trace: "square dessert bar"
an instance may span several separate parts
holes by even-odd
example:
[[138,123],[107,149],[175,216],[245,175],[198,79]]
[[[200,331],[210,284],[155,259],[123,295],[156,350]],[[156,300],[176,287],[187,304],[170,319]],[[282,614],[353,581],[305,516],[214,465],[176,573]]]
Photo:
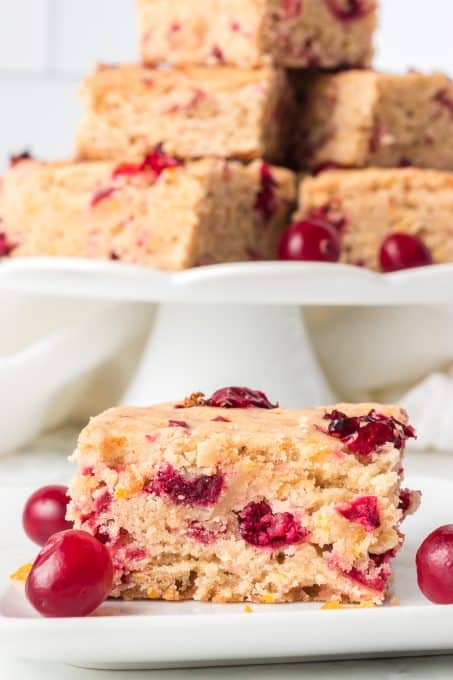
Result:
[[350,405],[302,410],[284,410],[271,403],[263,393],[244,388],[224,388],[207,399],[199,393],[181,403],[171,403],[144,408],[115,407],[92,420],[81,434],[73,459],[79,469],[70,489],[69,519],[101,540],[111,551],[116,572],[112,596],[127,599],[151,599],[273,603],[303,601],[383,602],[390,591],[391,563],[404,541],[399,526],[405,515],[417,509],[419,493],[401,489],[402,461],[406,439],[415,435],[407,420],[407,415],[401,408],[369,404]]
[[441,73],[426,75],[414,71],[404,75],[394,75],[364,70],[357,70],[333,75],[321,74],[308,78],[295,76],[296,86],[302,96],[297,124],[297,153],[300,165],[315,169],[327,166],[354,167],[374,166],[383,167],[415,166],[442,169],[453,169],[453,81]]
[[199,67],[177,70],[153,69],[137,66],[116,67],[100,67],[85,81],[83,89],[84,113],[77,133],[77,150],[80,157],[87,159],[105,160],[118,159],[138,160],[159,143],[163,143],[167,152],[177,158],[190,159],[209,156],[247,160],[262,158],[280,162],[285,156],[294,108],[291,104],[291,91],[284,71],[270,68],[241,70],[225,67],[215,69]]
[[303,67],[336,68],[348,66],[362,66],[368,64],[372,54],[372,38],[376,24],[377,10],[375,0],[189,0],[137,0],[140,20],[142,58],[145,63],[198,64],[213,65],[230,64],[244,68],[270,63],[286,67]]
[[18,161],[4,176],[0,194],[0,246],[6,256],[58,256],[113,259],[172,270],[213,263],[274,258],[278,241],[295,201],[295,179],[290,171],[273,167],[259,161],[246,165],[233,161],[207,159],[184,164],[165,154],[161,148],[157,148],[140,163],[86,162],[59,164],[47,164],[29,160]]
[[300,189],[300,207],[293,221],[316,219],[329,224],[337,230],[340,236],[342,262],[379,270],[379,253],[384,240],[392,234],[408,234],[420,240],[428,249],[433,263],[453,262],[453,173],[413,168],[397,169],[333,170],[303,179]]

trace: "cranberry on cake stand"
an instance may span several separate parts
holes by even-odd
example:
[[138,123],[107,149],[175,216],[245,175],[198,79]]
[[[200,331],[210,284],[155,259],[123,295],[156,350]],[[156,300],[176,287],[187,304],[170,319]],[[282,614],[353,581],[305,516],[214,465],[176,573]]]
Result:
[[452,303],[453,265],[447,264],[416,268],[383,275],[357,267],[333,263],[275,262],[249,262],[208,266],[172,273],[114,262],[56,258],[13,258],[4,260],[0,267],[0,285],[5,289],[36,294],[49,294],[68,298],[117,301],[119,305],[117,324],[112,324],[111,332],[115,333],[122,322],[120,303],[146,302],[159,305],[148,341],[137,370],[123,399],[123,403],[141,405],[175,399],[200,389],[209,393],[224,385],[245,385],[262,390],[286,407],[313,405],[332,402],[333,398],[315,356],[300,307],[317,306],[429,305]]

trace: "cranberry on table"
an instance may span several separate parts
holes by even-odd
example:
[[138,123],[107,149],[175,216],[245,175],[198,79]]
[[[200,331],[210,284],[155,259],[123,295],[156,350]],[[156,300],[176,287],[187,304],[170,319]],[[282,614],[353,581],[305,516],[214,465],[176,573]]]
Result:
[[453,524],[440,527],[429,535],[421,545],[416,556],[417,573],[419,586],[424,595],[431,601],[438,604],[453,604]]
[[289,226],[283,234],[280,244],[279,251],[279,256],[281,260],[298,261],[306,261],[337,262],[340,255],[340,238],[335,228],[326,222],[319,220],[303,220]]
[[67,487],[56,485],[42,487],[32,494],[26,503],[23,512],[22,519],[24,531],[31,540],[39,545],[44,545],[50,536],[58,532],[73,528],[71,523],[65,519],[66,512],[69,499],[67,495]]
[[384,272],[391,272],[411,268],[425,266],[432,264],[432,257],[430,251],[420,238],[409,234],[401,233],[395,233],[386,238],[381,247],[380,254],[380,263],[381,267]]
[[110,554],[106,547],[95,538],[86,532],[77,530],[70,530],[54,534],[42,549],[35,561],[26,582],[26,595],[32,605],[38,612],[47,617],[74,617],[85,616],[91,613],[102,604],[111,592],[113,580],[113,566]]

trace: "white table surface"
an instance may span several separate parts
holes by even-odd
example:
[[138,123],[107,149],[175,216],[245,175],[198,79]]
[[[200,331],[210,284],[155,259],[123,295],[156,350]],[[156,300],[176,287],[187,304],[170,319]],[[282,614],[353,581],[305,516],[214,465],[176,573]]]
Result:
[[[369,660],[227,668],[153,671],[98,671],[13,659],[4,654],[0,659],[0,680],[101,680],[112,677],[116,680],[139,680],[143,678],[168,680],[191,679],[204,680],[208,678],[246,680],[258,678],[264,680],[282,680],[293,678],[332,678],[339,679],[360,678],[386,680],[397,678],[453,678],[453,655],[440,657]],[[0,486],[15,487],[19,488],[32,485],[40,486],[51,483],[66,483],[72,474],[71,466],[66,460],[74,445],[76,431],[69,428],[58,433],[44,436],[31,448],[0,459]],[[7,551],[8,547],[0,535],[0,576],[2,581],[8,577],[1,555]]]

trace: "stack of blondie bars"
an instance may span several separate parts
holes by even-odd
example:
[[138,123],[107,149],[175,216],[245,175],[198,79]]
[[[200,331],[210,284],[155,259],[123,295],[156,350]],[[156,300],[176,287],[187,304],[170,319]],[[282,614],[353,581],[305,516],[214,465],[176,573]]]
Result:
[[[378,9],[374,0],[138,0],[142,65],[100,66],[83,83],[84,112],[77,131],[75,161],[47,164],[16,156],[4,178],[0,198],[0,255],[52,255],[112,259],[172,270],[221,262],[275,259],[281,237],[291,220],[333,228],[339,239],[338,257],[342,262],[379,269],[381,244],[392,234],[409,236],[420,244],[430,262],[453,262],[453,149],[453,83],[443,74],[386,75],[369,69]],[[298,191],[296,173],[302,173]]]

